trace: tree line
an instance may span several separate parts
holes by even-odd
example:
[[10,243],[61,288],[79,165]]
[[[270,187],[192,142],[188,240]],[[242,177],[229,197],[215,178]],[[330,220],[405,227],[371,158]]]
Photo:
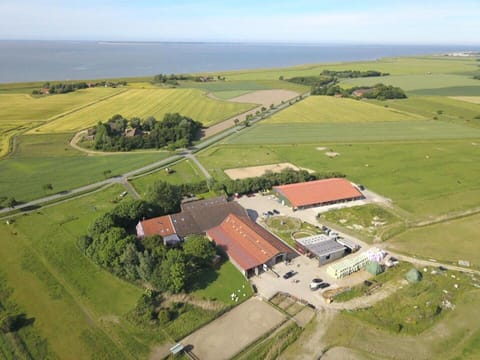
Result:
[[[385,85],[380,83],[372,86],[358,86],[345,89],[335,84],[324,86],[313,87],[311,91],[312,95],[340,96],[345,97],[363,98],[380,100],[393,99],[404,99],[408,97],[400,87],[395,87],[391,85]],[[355,91],[361,90],[361,94],[355,96]]]
[[118,276],[132,282],[147,283],[156,290],[177,293],[186,289],[187,282],[195,282],[195,275],[204,268],[210,266],[211,260],[216,253],[215,247],[208,239],[201,235],[192,235],[180,247],[172,248],[165,246],[162,237],[158,235],[146,237],[140,241],[135,236],[135,226],[142,218],[156,216],[163,213],[157,205],[141,200],[132,200],[120,203],[112,210],[96,219],[90,227],[87,234],[79,239],[79,248],[97,264]]
[[[131,118],[130,120],[118,114],[114,116],[104,123],[100,121],[92,132],[94,136],[94,146],[96,150],[113,151],[128,151],[136,149],[147,149],[154,148],[158,149],[166,147],[172,150],[189,146],[198,135],[199,131],[202,127],[202,124],[178,113],[166,113],[160,122],[153,117],[149,117],[144,120],[137,117]],[[129,127],[132,131],[132,135],[128,137],[126,132]]]
[[66,83],[52,83],[48,82],[44,83],[41,89],[36,89],[32,91],[32,95],[49,94],[62,94],[66,93],[73,92],[79,89],[83,89],[91,87],[95,87],[99,86],[103,87],[107,86],[108,87],[124,86],[127,85],[127,81],[120,81],[116,82],[108,81],[102,81],[98,82],[92,83],[87,84],[86,82]]
[[175,86],[179,85],[179,81],[207,82],[216,80],[220,80],[224,81],[226,79],[224,76],[218,75],[216,77],[212,76],[191,75],[187,74],[169,74],[171,75],[163,74],[158,74],[153,77],[152,82],[154,84],[163,84],[168,85]]
[[354,70],[342,70],[338,71],[332,70],[323,70],[321,74],[321,75],[326,76],[328,76],[340,78],[352,78],[371,77],[375,77],[386,76],[391,75],[388,73],[383,73],[379,71],[373,70],[362,71]]

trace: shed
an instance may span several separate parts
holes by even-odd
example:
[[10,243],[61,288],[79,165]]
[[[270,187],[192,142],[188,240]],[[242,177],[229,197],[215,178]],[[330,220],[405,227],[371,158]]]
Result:
[[417,283],[421,281],[422,279],[422,275],[417,269],[413,268],[412,269],[408,271],[405,275],[405,279],[410,283]]
[[383,273],[384,269],[383,268],[379,263],[374,261],[371,261],[366,264],[365,269],[367,271],[371,274],[375,276],[379,274]]

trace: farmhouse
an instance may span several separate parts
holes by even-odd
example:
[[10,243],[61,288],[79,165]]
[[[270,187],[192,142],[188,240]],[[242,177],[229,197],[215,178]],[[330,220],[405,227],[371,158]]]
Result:
[[207,231],[207,236],[228,254],[230,260],[247,278],[254,275],[258,275],[264,268],[264,266],[270,267],[279,262],[292,258],[294,254],[290,248],[262,227],[246,217],[229,214],[221,224]]
[[273,191],[283,204],[290,206],[294,209],[302,209],[311,207],[327,205],[344,202],[362,199],[364,198],[361,192],[346,179],[338,178],[327,179],[308,182],[298,183],[273,187]]
[[225,197],[218,197],[216,198],[194,201],[182,204],[180,213],[155,218],[141,221],[136,225],[137,237],[141,239],[146,236],[161,235],[164,239],[165,244],[174,244],[189,235],[205,233],[209,229],[218,225],[230,214],[235,214],[241,216],[247,216],[247,211],[236,202],[228,202]]
[[338,259],[344,256],[347,250],[347,248],[333,239],[321,234],[307,237],[301,238],[295,240],[296,244],[296,248],[299,252],[308,256],[313,256],[317,258],[320,266],[330,262]]

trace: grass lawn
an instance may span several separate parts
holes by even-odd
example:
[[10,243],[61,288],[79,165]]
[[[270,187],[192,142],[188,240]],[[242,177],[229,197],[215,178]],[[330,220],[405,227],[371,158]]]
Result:
[[423,95],[434,96],[480,96],[480,84],[475,86],[474,85],[466,86],[456,86],[441,88],[413,90],[407,94],[425,96]]
[[190,292],[193,296],[209,300],[215,300],[223,303],[227,305],[231,305],[238,304],[231,299],[231,294],[236,292],[242,302],[251,297],[253,293],[250,285],[245,278],[230,261],[226,261],[216,270],[205,270],[200,276],[200,281],[196,289],[191,289]]
[[[161,334],[155,335],[130,330],[129,325],[122,320],[122,316],[134,307],[142,290],[121,280],[100,269],[81,253],[76,244],[78,237],[85,233],[87,227],[98,215],[114,206],[112,201],[121,190],[120,186],[113,186],[107,190],[77,199],[30,214],[16,217],[13,225],[0,224],[0,255],[3,260],[0,267],[8,282],[14,289],[12,297],[28,315],[35,318],[34,325],[47,340],[49,346],[59,358],[68,358],[74,353],[76,359],[90,359],[95,356],[106,359],[133,358],[133,354],[148,354],[151,343],[163,341]],[[143,339],[131,346],[134,342],[131,337]]]
[[[474,290],[461,294],[455,301],[455,311],[448,310],[438,318],[438,322],[420,334],[400,336],[396,333],[392,333],[382,329],[379,325],[373,325],[365,320],[361,319],[353,313],[342,313],[336,316],[330,324],[325,339],[327,348],[342,346],[374,355],[379,358],[418,359],[430,359],[434,358],[451,359],[475,359],[479,352],[478,348],[480,331],[480,325],[477,320],[480,313],[478,305],[480,301],[480,291]],[[395,304],[389,317],[399,317],[406,314],[405,310],[414,314],[424,306],[423,302],[427,294],[423,293],[418,298],[419,309],[405,308],[407,301],[403,305]],[[438,291],[438,286],[434,286],[434,291]],[[411,291],[406,289],[405,293]]]
[[[250,92],[258,90],[283,89],[295,91],[299,93],[303,93],[309,91],[309,87],[280,80],[275,79],[267,80],[252,79],[245,81],[221,81],[201,83],[193,82],[182,82],[182,87],[199,88],[215,94],[221,92]],[[234,96],[239,96],[239,94]]]
[[303,222],[298,219],[285,216],[274,216],[264,220],[270,231],[271,231],[287,243],[292,247],[295,248],[296,244],[294,238],[300,238],[323,233],[323,232],[310,223]]
[[335,209],[321,214],[320,222],[324,219],[361,235],[371,241],[376,238],[383,239],[389,232],[402,225],[401,219],[386,209],[374,204],[369,204],[365,205],[339,209]]
[[[48,135],[25,135],[17,138],[17,146],[12,155],[0,161],[0,196],[12,196],[18,201],[27,201],[54,193],[70,189],[105,179],[103,171],[110,170],[112,175],[121,174],[125,172],[162,159],[168,156],[167,152],[135,154],[131,153],[125,153],[108,156],[91,156],[73,149],[68,145],[71,135],[67,134],[52,134]],[[53,185],[53,191],[45,192],[41,187],[49,183]]]
[[149,185],[158,180],[161,180],[176,185],[187,183],[195,183],[206,179],[202,173],[195,164],[187,159],[168,168],[172,171],[168,173],[163,169],[159,170],[150,174],[132,179],[131,183],[140,194],[145,194]]
[[[310,145],[263,145],[256,147],[241,145],[227,145],[211,148],[198,154],[198,158],[212,175],[220,179],[225,179],[223,169],[286,162],[290,162],[294,165],[322,172],[329,171],[337,171],[346,174],[349,180],[363,184],[368,188],[393,200],[396,205],[414,214],[417,218],[441,215],[449,212],[466,210],[480,205],[480,186],[477,180],[477,175],[480,171],[480,147],[473,140],[433,141],[421,142],[395,142],[327,144],[321,141]],[[341,154],[334,159],[324,155],[329,149]],[[319,146],[327,149],[316,150]]]
[[35,130],[35,133],[72,132],[91,127],[99,121],[105,121],[115,114],[120,114],[129,118],[135,116],[143,118],[154,116],[160,121],[166,113],[177,112],[201,122],[207,127],[220,121],[246,111],[255,105],[216,100],[207,97],[203,91],[196,89],[128,89],[128,90],[117,96],[59,118]]
[[264,123],[268,124],[287,123],[342,123],[346,122],[350,123],[363,122],[375,122],[419,120],[425,118],[422,116],[388,108],[367,102],[344,98],[337,98],[329,96],[311,96],[306,99],[269,118]]
[[271,124],[267,121],[254,126],[231,137],[226,141],[231,144],[286,144],[352,142],[410,140],[476,138],[480,138],[480,131],[468,127],[446,122],[432,120],[428,121],[375,122],[359,123],[297,123],[293,125],[289,123],[275,123]]
[[442,223],[411,229],[395,237],[388,243],[389,248],[406,253],[420,256],[426,258],[432,258],[444,261],[457,263],[458,260],[465,260],[469,261],[476,267],[480,267],[480,240],[478,235],[480,226],[480,214],[474,215]]

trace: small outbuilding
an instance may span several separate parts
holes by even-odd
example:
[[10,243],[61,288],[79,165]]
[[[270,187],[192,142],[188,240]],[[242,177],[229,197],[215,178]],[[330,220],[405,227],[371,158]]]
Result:
[[410,283],[417,283],[421,281],[422,279],[422,274],[415,268],[410,269],[405,275],[405,279]]

